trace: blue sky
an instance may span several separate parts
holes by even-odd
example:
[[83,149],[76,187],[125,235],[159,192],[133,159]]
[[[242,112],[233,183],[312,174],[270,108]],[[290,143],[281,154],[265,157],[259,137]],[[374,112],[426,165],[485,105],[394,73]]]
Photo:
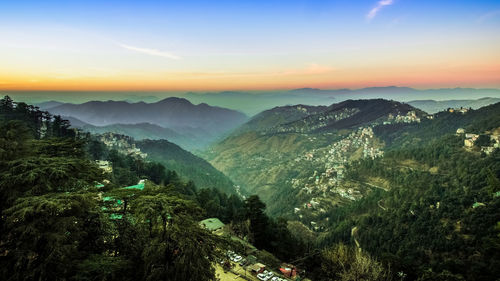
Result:
[[[463,77],[480,76],[480,72],[468,73],[464,69],[485,69],[489,73],[497,71],[500,36],[500,1],[424,1],[402,0],[324,1],[293,1],[3,1],[0,5],[0,58],[6,62],[0,69],[0,82],[22,88],[23,81],[43,81],[54,84],[56,78],[79,79],[85,85],[106,85],[105,80],[114,85],[133,76],[141,85],[152,83],[159,88],[181,88],[193,79],[201,84],[208,83],[208,89],[227,84],[229,88],[249,88],[245,83],[233,84],[226,81],[227,74],[249,75],[254,84],[262,81],[264,87],[287,87],[289,81],[297,81],[301,73],[309,76],[290,86],[366,86],[397,81],[418,86],[452,85]],[[441,81],[425,82],[424,69],[446,68],[454,65],[462,68],[454,79],[447,76]],[[496,75],[490,75],[485,81],[475,78],[463,85],[495,86]],[[387,69],[387,78],[373,72],[376,67]],[[277,74],[288,77],[275,85],[271,83]],[[394,74],[408,71],[406,80]],[[353,79],[354,73],[360,73],[359,82]],[[154,77],[154,81],[144,80],[143,76]],[[219,82],[206,81],[208,75]],[[322,73],[321,79],[309,75]],[[188,75],[202,73],[203,77]],[[46,67],[52,63],[54,71]]]

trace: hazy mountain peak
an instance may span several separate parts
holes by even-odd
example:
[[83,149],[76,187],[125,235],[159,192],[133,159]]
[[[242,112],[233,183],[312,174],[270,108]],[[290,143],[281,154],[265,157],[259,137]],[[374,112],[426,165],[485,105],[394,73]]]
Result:
[[193,105],[190,101],[184,98],[174,97],[170,97],[166,98],[155,103],[158,104],[168,104],[166,103],[173,104],[189,105]]

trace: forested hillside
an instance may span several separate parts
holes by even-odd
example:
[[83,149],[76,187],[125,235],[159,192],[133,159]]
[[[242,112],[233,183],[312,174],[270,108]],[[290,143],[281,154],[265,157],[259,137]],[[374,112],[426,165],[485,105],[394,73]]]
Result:
[[[243,246],[226,236],[216,236],[198,225],[200,220],[209,217],[218,217],[230,226],[231,232],[253,243],[263,250],[259,257],[279,264],[279,260],[265,250],[270,251],[282,259],[289,259],[294,255],[301,255],[301,242],[293,238],[286,227],[286,221],[277,221],[264,215],[265,206],[256,195],[242,201],[236,194],[228,195],[218,189],[198,188],[191,182],[180,179],[175,171],[168,170],[160,163],[142,160],[142,158],[124,154],[114,149],[109,150],[93,136],[71,129],[69,122],[25,104],[14,102],[6,96],[0,103],[0,280],[214,280],[216,262],[226,259],[226,249],[240,250]],[[93,160],[104,159],[111,161],[111,170],[101,170]],[[147,181],[137,185],[139,178]]]
[[319,245],[328,245],[342,241],[363,248],[398,272],[402,272],[409,280],[495,280],[500,274],[500,212],[500,152],[499,148],[488,154],[483,153],[480,146],[464,147],[465,135],[454,134],[457,128],[464,127],[469,132],[479,134],[492,133],[492,129],[500,127],[499,115],[500,103],[466,113],[441,112],[432,120],[403,127],[373,129],[389,143],[384,157],[375,159],[365,159],[355,162],[348,170],[347,179],[362,181],[377,178],[391,186],[387,191],[380,189],[374,190],[365,197],[351,204],[338,207],[323,215],[323,219],[328,218],[327,230],[320,235]]
[[[142,190],[117,188],[120,183],[111,175],[104,174],[87,156],[85,149],[86,139],[75,136],[75,131],[68,129],[69,124],[56,117],[21,103],[14,103],[7,97],[0,101],[0,210],[2,214],[0,224],[0,279],[9,280],[214,280],[213,262],[217,256],[220,240],[199,227],[197,222],[205,212],[194,202],[175,190],[183,189],[184,183],[176,181],[164,182],[160,187],[152,181]],[[113,180],[101,186],[106,178]],[[126,162],[125,156],[116,156]]]
[[204,188],[213,188],[218,189],[229,194],[236,193],[234,185],[224,174],[216,169],[209,163],[203,159],[194,155],[178,146],[177,145],[166,140],[145,140],[136,142],[137,147],[148,154],[148,159],[161,163],[171,170],[175,170],[179,175],[194,182],[197,187]]

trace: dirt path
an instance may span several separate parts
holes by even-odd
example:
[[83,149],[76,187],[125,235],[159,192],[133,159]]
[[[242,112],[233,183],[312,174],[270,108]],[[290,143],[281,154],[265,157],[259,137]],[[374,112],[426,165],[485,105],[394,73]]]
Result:
[[356,245],[359,250],[361,250],[360,244],[356,237],[357,236],[358,228],[357,226],[356,226],[351,229],[351,235],[353,238]]
[[377,204],[379,207],[385,211],[387,211],[387,208],[383,206],[382,205],[381,203],[382,199],[378,201]]

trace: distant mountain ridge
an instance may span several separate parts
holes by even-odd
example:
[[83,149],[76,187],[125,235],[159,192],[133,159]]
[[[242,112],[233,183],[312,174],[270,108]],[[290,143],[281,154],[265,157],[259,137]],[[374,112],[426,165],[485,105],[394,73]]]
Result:
[[[180,142],[179,144],[186,147],[202,147],[238,126],[248,119],[245,115],[237,111],[219,107],[210,106],[204,103],[195,105],[185,99],[172,97],[153,103],[130,103],[123,101],[93,101],[81,104],[62,104],[48,109],[51,113],[74,118],[90,125],[82,127],[94,132],[103,132],[107,128],[118,133],[125,133],[139,139],[156,134],[158,137],[169,136]],[[158,126],[150,130],[143,124],[151,124],[149,129],[153,126]],[[136,132],[142,129],[142,135]],[[153,132],[160,129],[159,133]],[[189,143],[190,138],[193,142]]]
[[476,109],[496,103],[500,102],[500,98],[484,97],[486,98],[482,98],[475,100],[445,100],[441,101],[431,100],[419,100],[409,101],[408,104],[423,110],[431,114],[451,108],[460,108],[460,107]]
[[67,116],[71,116],[93,125],[100,126],[115,124],[124,124],[151,123],[166,127],[197,127],[206,126],[214,128],[234,125],[245,120],[247,116],[234,110],[202,104],[195,105],[183,98],[170,97],[155,103],[146,103],[142,102],[134,103],[130,103],[123,101],[92,101],[81,104],[64,104],[51,108],[50,111],[56,114]]
[[47,110],[54,107],[64,104],[64,103],[56,101],[46,101],[48,102],[44,102],[36,104],[34,105],[38,106],[41,110]]
[[357,89],[328,89],[306,88],[295,89],[283,91],[263,92],[252,93],[248,92],[193,93],[187,93],[183,96],[192,102],[199,103],[203,102],[212,105],[221,106],[238,110],[250,115],[254,115],[277,106],[282,106],[299,104],[318,105],[328,105],[350,99],[375,99],[379,98],[404,102],[428,99],[443,100],[469,100],[487,97],[500,98],[500,89],[449,88],[435,89],[417,89],[406,87],[389,86],[385,87],[372,87]]

